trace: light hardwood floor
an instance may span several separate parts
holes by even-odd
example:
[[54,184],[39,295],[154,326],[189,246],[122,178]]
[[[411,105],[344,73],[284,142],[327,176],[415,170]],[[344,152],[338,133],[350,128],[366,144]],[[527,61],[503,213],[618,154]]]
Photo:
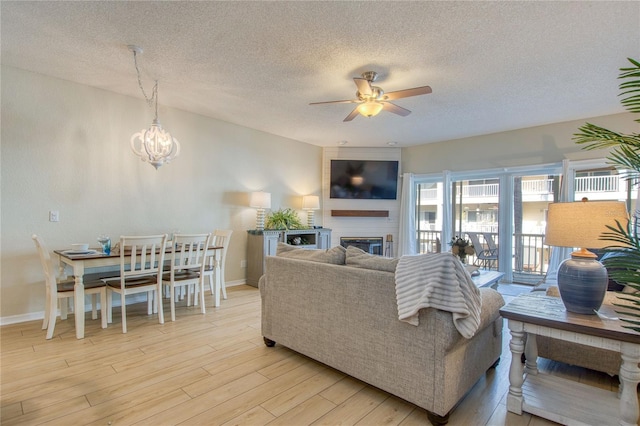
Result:
[[[128,310],[128,333],[122,335],[119,310],[114,309],[113,322],[106,331],[100,328],[100,321],[87,318],[86,339],[75,339],[73,315],[66,321],[58,321],[54,338],[47,342],[39,320],[1,327],[0,392],[2,425],[126,425],[131,424],[154,425],[264,425],[429,425],[424,410],[278,345],[274,348],[264,347],[260,331],[260,298],[258,290],[247,285],[228,288],[228,300],[224,300],[219,308],[208,307],[206,315],[199,314],[199,309],[178,304],[175,323],[158,324],[156,315],[146,316],[146,303],[134,305]],[[511,357],[505,332],[502,361],[495,370],[490,370],[470,391],[451,414],[449,425],[550,425],[555,424],[528,414],[519,416],[506,412],[505,397],[508,390],[508,369]],[[541,366],[563,376],[615,390],[616,383],[608,376],[582,369],[549,362]],[[207,295],[207,306],[212,306],[211,296]]]

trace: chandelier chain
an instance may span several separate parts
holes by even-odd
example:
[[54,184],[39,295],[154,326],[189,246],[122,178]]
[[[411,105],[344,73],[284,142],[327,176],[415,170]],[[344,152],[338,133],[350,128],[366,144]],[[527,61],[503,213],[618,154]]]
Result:
[[135,50],[133,52],[135,69],[136,69],[138,84],[141,91],[149,107],[153,107],[155,102],[155,116],[157,120],[157,112],[158,82],[156,79],[152,90],[152,94],[150,98],[144,89],[141,79],[140,72],[137,61],[137,54]]

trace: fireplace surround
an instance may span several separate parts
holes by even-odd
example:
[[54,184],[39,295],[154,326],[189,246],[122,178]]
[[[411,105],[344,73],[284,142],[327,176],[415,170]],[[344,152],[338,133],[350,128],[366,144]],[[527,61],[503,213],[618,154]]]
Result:
[[352,246],[363,250],[368,253],[383,256],[383,237],[340,237],[340,245],[346,248],[347,247]]

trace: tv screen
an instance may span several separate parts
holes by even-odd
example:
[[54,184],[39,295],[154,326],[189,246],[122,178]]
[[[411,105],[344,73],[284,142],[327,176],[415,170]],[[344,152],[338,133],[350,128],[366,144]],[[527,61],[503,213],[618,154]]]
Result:
[[386,199],[391,200],[397,198],[398,167],[398,161],[352,160],[331,160],[330,181],[330,198],[343,199]]

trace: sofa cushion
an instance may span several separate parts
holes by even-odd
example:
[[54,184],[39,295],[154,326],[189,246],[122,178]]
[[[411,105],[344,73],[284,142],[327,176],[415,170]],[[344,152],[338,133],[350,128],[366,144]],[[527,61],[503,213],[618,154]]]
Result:
[[284,257],[332,264],[341,265],[345,265],[345,255],[346,249],[341,246],[336,246],[329,249],[306,249],[279,242],[277,248],[276,255],[280,257]]
[[377,255],[370,254],[361,249],[349,245],[346,250],[346,256],[345,263],[349,266],[389,272],[395,272],[398,262],[398,258],[388,258]]

